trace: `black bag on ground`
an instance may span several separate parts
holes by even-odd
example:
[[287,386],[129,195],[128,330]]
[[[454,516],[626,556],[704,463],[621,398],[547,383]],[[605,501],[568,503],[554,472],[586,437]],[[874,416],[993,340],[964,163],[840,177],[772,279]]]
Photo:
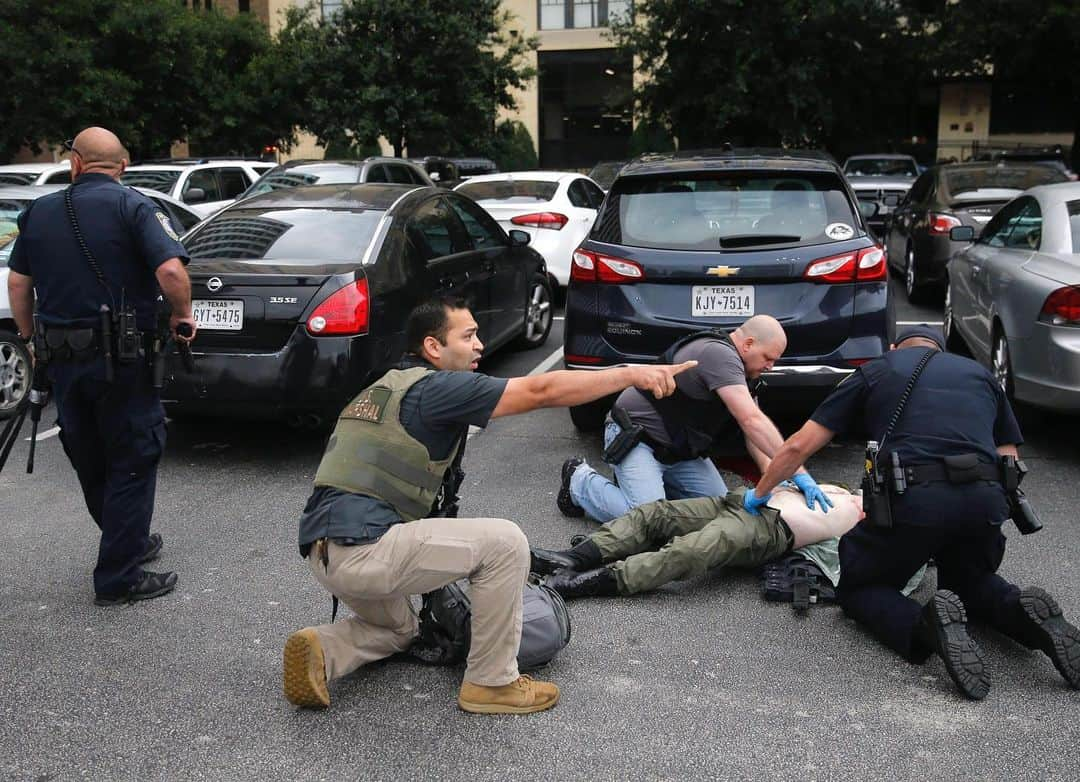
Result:
[[765,599],[769,601],[793,603],[793,608],[798,611],[805,611],[811,603],[824,602],[835,603],[837,598],[834,587],[831,582],[814,562],[798,554],[793,554],[784,558],[765,564],[760,571],[762,593]]
[[[468,593],[469,584],[465,578],[424,595],[419,617],[419,635],[408,653],[426,664],[453,665],[466,660],[471,644],[471,603]],[[571,632],[569,615],[562,597],[548,587],[531,581],[526,584],[523,596],[522,634],[517,657],[519,669],[523,671],[533,670],[547,664],[569,643]]]

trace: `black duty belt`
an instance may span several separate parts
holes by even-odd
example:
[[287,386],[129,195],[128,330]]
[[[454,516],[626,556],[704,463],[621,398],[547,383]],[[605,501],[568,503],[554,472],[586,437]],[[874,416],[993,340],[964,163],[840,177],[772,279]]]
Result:
[[939,481],[943,481],[955,484],[960,484],[978,481],[987,481],[1002,482],[1002,472],[1000,464],[980,463],[962,468],[952,467],[943,463],[933,463],[903,466],[904,475],[908,485]]

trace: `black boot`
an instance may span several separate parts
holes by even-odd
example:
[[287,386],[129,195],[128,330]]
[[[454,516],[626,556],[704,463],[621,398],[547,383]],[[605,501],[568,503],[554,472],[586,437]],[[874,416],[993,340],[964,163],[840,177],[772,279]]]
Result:
[[608,568],[603,567],[583,572],[579,572],[568,569],[562,569],[549,576],[544,580],[544,584],[558,593],[565,598],[570,598],[594,596],[614,596],[618,594],[617,580],[613,572]]
[[561,484],[557,499],[557,506],[564,516],[575,518],[579,518],[585,515],[584,509],[575,503],[570,492],[570,479],[579,466],[584,463],[584,459],[577,457],[573,457],[564,462],[561,469]]
[[1064,619],[1061,609],[1054,598],[1040,588],[1026,588],[1020,592],[1020,604],[1026,618],[1031,626],[1029,634],[1033,640],[1038,640],[1036,647],[1048,655],[1059,672],[1073,689],[1080,689],[1080,630]]
[[966,623],[966,611],[959,597],[951,591],[939,589],[924,608],[916,632],[917,640],[937,652],[942,659],[949,674],[960,691],[967,697],[974,700],[982,700],[988,693],[992,679],[985,663],[983,651],[967,632]]
[[560,569],[568,569],[580,571],[594,569],[602,564],[602,558],[599,548],[587,537],[584,541],[570,549],[560,550],[547,550],[539,548],[531,548],[531,571],[541,575],[549,575]]

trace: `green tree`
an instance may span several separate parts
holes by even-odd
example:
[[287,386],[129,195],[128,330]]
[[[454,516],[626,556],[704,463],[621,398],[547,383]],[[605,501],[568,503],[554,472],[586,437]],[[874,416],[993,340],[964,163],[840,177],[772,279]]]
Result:
[[646,153],[663,153],[675,151],[675,144],[671,133],[665,126],[657,122],[645,120],[638,123],[632,133],[629,148],[629,153],[631,157],[637,156]]
[[300,52],[301,83],[307,103],[304,124],[323,144],[348,137],[366,139],[382,136],[388,139],[399,157],[413,139],[439,139],[437,151],[477,148],[477,139],[490,139],[498,106],[513,107],[512,89],[522,87],[535,72],[524,63],[524,57],[537,43],[508,33],[510,17],[497,0],[347,0],[341,9],[325,21],[317,18],[313,8],[290,9],[281,37],[294,42]]
[[635,91],[636,104],[646,121],[669,127],[683,148],[715,146],[728,140],[737,144],[841,147],[856,142],[863,144],[895,133],[896,118],[905,116],[913,90],[930,70],[918,59],[917,35],[902,25],[895,4],[871,0],[643,0],[636,4],[637,19],[614,26],[613,37],[625,54],[637,57],[644,78]]
[[532,137],[527,128],[519,121],[505,120],[496,127],[491,154],[493,159],[500,171],[516,171],[536,169],[539,164]]

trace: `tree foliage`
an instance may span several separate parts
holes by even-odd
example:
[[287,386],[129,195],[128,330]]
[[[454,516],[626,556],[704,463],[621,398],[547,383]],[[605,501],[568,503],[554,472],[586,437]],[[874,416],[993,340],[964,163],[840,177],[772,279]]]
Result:
[[212,152],[257,151],[264,144],[290,142],[296,117],[290,115],[287,89],[268,32],[247,14],[229,18],[217,13],[196,13],[172,0],[65,0],[61,3],[42,3],[31,0],[0,0],[0,50],[7,51],[5,88],[0,98],[0,147],[7,158],[24,145],[55,144],[89,125],[104,125],[118,134],[134,158],[167,155],[172,142],[190,137]]
[[525,125],[519,121],[505,120],[496,127],[491,154],[493,160],[500,171],[519,171],[536,169],[539,164],[532,137]]
[[298,80],[307,101],[303,126],[325,143],[346,138],[368,139],[384,136],[399,157],[412,139],[424,139],[433,154],[478,149],[477,139],[491,140],[497,106],[513,107],[512,89],[523,87],[534,71],[524,63],[524,55],[536,46],[535,42],[507,33],[510,17],[497,0],[347,0],[340,10],[324,21],[312,8],[289,10],[282,38],[293,41],[299,58]]

